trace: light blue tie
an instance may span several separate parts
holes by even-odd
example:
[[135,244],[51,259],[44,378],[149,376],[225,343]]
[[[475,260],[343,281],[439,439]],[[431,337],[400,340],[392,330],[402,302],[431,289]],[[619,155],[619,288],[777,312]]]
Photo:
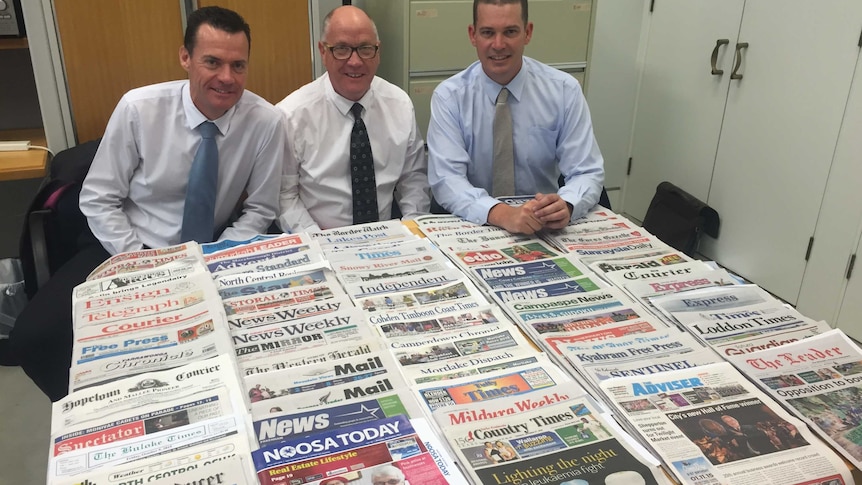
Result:
[[193,240],[199,243],[213,242],[214,232],[214,216],[218,178],[218,150],[215,138],[219,131],[216,125],[209,121],[205,121],[198,126],[202,139],[195,156],[190,170],[186,196],[181,234],[181,243]]

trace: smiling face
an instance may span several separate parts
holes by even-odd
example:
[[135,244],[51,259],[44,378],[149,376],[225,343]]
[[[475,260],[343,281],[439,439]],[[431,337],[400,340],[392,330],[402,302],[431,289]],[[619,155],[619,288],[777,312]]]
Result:
[[468,32],[472,45],[476,48],[478,57],[486,75],[498,84],[505,85],[509,83],[521,69],[524,49],[531,39],[533,26],[532,22],[524,23],[522,16],[520,3],[498,5],[479,3],[476,8],[476,24],[468,26]]
[[190,93],[193,102],[199,111],[210,120],[217,119],[238,102],[243,93],[246,80],[249,54],[249,42],[244,32],[230,33],[216,28],[209,24],[202,24],[197,31],[193,52],[188,51],[185,46],[180,48],[180,63],[188,73]]
[[323,38],[318,44],[319,49],[332,86],[337,93],[348,100],[357,101],[362,98],[369,89],[380,62],[379,52],[373,59],[361,59],[357,51],[351,52],[350,57],[344,60],[335,59],[327,46],[340,46],[357,47],[365,45],[380,45],[372,20],[361,10],[351,6],[344,6],[333,11],[326,25]]

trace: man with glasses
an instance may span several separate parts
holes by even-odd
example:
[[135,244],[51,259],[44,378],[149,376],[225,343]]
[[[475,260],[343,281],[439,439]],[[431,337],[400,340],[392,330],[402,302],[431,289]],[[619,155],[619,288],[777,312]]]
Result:
[[374,75],[379,65],[380,44],[375,24],[362,10],[352,6],[342,6],[329,13],[324,19],[322,38],[318,45],[327,73],[289,95],[277,105],[284,115],[287,140],[280,198],[279,226],[284,230],[297,231],[325,229],[391,218],[395,202],[406,219],[428,212],[430,203],[424,142],[417,128],[412,102],[403,90]]
[[[593,134],[589,112],[579,84],[574,77],[522,55],[531,38],[534,24],[528,21],[528,0],[473,0],[473,24],[468,26],[469,38],[480,60],[437,86],[432,97],[430,125],[428,131],[429,179],[435,199],[447,210],[475,223],[496,225],[515,233],[531,234],[543,228],[557,229],[582,216],[599,201],[604,179],[603,160]],[[535,197],[520,207],[511,207],[494,197],[526,195]],[[566,184],[561,188],[557,184],[561,173]]]

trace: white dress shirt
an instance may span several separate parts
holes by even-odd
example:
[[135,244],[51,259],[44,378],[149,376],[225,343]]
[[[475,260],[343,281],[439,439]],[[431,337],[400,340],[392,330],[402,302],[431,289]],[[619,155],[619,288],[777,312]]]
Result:
[[[192,104],[187,81],[172,81],[131,90],[123,96],[109,120],[105,133],[81,190],[80,205],[92,231],[109,253],[114,254],[149,247],[163,247],[179,243],[188,177],[201,137],[196,127],[208,119]],[[221,234],[220,239],[242,240],[266,231],[277,214],[278,187],[284,148],[284,130],[279,112],[262,98],[246,90],[236,105],[214,122],[219,130],[216,140],[219,152],[219,167],[215,219],[216,228],[226,225],[243,192],[247,192],[241,216]]]
[[[287,143],[280,198],[279,224],[283,230],[297,231],[327,229],[353,224],[352,197],[349,154],[351,130],[355,121],[349,109],[355,103],[335,93],[327,73],[292,93],[276,105],[284,114]],[[362,117],[366,126],[372,149],[380,220],[390,219],[394,196],[405,219],[429,213],[430,193],[427,178],[427,161],[422,137],[418,131],[412,102],[404,91],[381,78],[375,77],[368,92],[358,101],[364,108]]]
[[[510,195],[534,195],[538,192],[555,193],[572,205],[572,220],[581,217],[598,202],[604,181],[603,159],[593,133],[589,110],[579,84],[573,76],[524,56],[521,70],[506,86],[510,93],[508,99],[513,126],[515,193]],[[428,132],[429,160],[429,180],[436,200],[452,213],[479,224],[486,223],[490,208],[501,202],[489,195],[493,180],[493,123],[496,99],[502,87],[485,74],[480,62],[476,61],[466,69],[441,83],[434,91],[431,103],[431,117]],[[557,181],[560,174],[564,176],[565,186],[560,188]]]

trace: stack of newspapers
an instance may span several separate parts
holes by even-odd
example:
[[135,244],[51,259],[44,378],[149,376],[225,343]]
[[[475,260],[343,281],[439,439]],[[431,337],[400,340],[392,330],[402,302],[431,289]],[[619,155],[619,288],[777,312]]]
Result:
[[[679,483],[698,485],[853,484],[853,478],[832,447],[859,468],[862,460],[862,350],[843,333],[799,314],[755,285],[745,283],[713,263],[698,261],[668,246],[621,215],[600,207],[562,229],[521,236],[447,215],[421,216],[410,224],[388,221],[300,234],[262,235],[251,239],[138,251],[114,256],[95,270],[73,293],[74,339],[69,395],[53,407],[48,484],[193,483],[367,485],[509,484],[514,485],[629,485]],[[501,201],[517,206],[526,199],[512,196]]]

